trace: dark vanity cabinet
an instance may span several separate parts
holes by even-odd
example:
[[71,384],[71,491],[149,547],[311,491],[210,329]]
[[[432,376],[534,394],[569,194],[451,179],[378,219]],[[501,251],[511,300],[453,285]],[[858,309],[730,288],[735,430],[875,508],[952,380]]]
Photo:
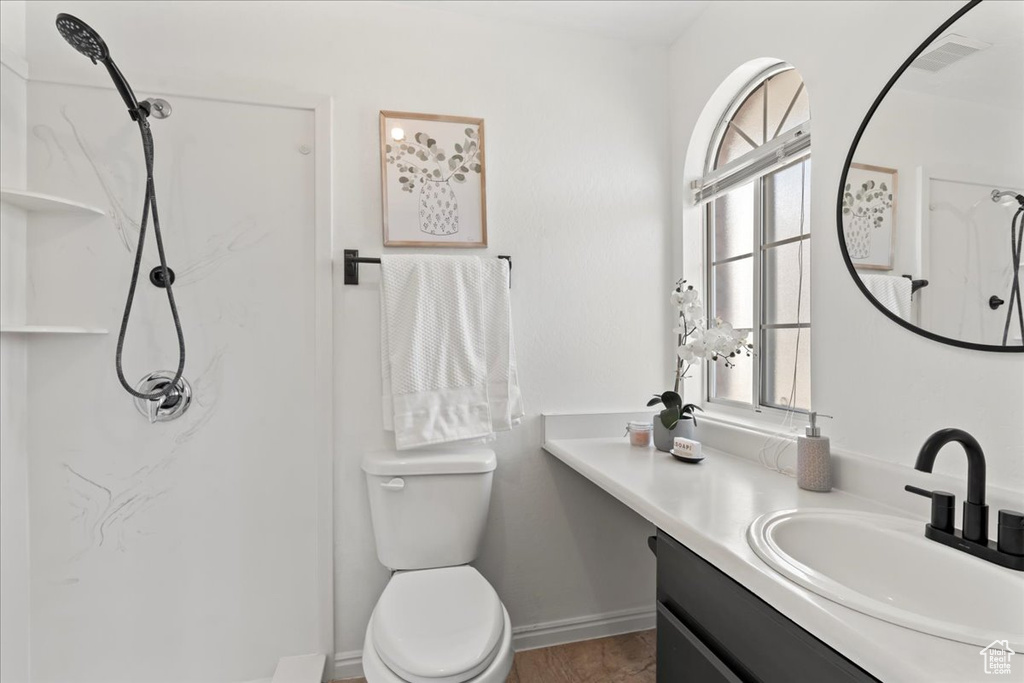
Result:
[[877,680],[668,535],[659,530],[654,545],[657,557],[657,677],[658,683],[738,683],[745,682],[782,683],[812,682],[817,683],[858,683]]

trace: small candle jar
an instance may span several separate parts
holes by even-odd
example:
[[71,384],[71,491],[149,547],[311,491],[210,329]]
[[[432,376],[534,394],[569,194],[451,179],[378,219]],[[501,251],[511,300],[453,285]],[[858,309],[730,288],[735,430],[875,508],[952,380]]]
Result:
[[649,447],[652,445],[653,433],[653,425],[649,422],[634,422],[630,421],[627,426],[627,432],[629,436],[631,446],[640,447]]

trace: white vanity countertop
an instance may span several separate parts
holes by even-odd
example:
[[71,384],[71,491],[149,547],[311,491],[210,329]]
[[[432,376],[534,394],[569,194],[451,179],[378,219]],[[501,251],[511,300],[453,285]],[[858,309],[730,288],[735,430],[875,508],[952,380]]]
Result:
[[[994,678],[984,673],[980,648],[927,635],[870,617],[811,593],[783,578],[756,556],[747,543],[746,532],[751,522],[763,513],[792,508],[839,508],[907,517],[899,511],[837,489],[827,494],[799,490],[795,479],[764,468],[756,462],[704,447],[706,459],[697,465],[686,464],[652,448],[631,447],[626,438],[569,438],[548,440],[543,448],[660,528],[862,668],[886,683],[986,681]],[[1024,661],[1013,669],[1018,681]],[[926,520],[920,519],[923,533]]]

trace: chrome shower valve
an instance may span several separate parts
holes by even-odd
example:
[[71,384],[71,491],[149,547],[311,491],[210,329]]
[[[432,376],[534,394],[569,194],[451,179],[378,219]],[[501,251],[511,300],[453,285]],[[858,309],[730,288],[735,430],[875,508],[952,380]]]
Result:
[[[136,409],[152,423],[174,420],[184,414],[188,409],[192,400],[192,393],[190,384],[182,376],[167,394],[154,399],[135,398]],[[167,371],[157,371],[144,376],[137,385],[136,390],[141,393],[152,394],[162,390],[175,379],[175,373]]]

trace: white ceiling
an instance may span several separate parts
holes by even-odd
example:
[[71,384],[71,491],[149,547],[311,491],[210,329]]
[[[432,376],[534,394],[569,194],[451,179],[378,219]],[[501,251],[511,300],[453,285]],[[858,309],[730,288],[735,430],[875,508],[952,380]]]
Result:
[[710,4],[710,0],[635,0],[629,1],[597,0],[420,0],[411,4],[506,21],[516,21],[570,29],[607,37],[668,45],[681,35]]
[[965,100],[1015,110],[1024,110],[1024,2],[983,2],[962,17],[941,35],[953,33],[990,43],[991,47],[971,55],[935,74],[911,68],[904,72],[895,87],[939,96]]

